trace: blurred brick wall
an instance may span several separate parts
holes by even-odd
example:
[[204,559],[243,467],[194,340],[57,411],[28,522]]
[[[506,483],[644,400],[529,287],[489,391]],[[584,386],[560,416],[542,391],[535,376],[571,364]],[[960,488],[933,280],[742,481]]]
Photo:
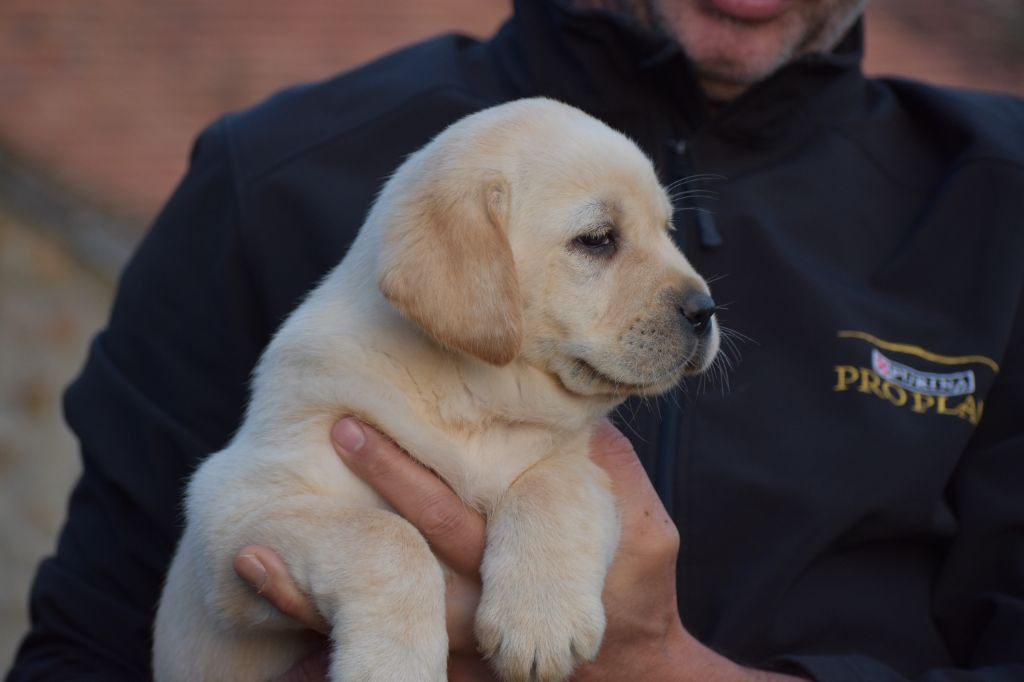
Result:
[[455,30],[481,36],[490,35],[510,9],[507,0],[292,0],[176,0],[165,2],[135,2],[128,0],[5,0],[0,11],[0,143],[32,166],[44,168],[54,179],[135,218],[146,221],[166,197],[184,169],[191,140],[200,129],[223,112],[251,105],[286,85],[327,77],[396,47],[438,33]]
[[1024,97],[1024,0],[869,0],[865,71],[872,74],[888,74],[908,76],[938,83],[975,89],[1010,92]]
[[[445,31],[458,30],[480,36],[489,35],[509,11],[509,0],[297,0],[286,4],[272,0],[174,0],[170,2],[133,2],[126,0],[4,0],[0,12],[0,144],[31,165],[42,169],[56,181],[145,224],[181,176],[194,134],[222,112],[247,106],[288,84],[326,77],[408,42]],[[1024,40],[1024,2],[1017,0],[871,0],[867,71],[913,75],[939,82],[1024,92],[1024,70],[1013,42]]]
[[4,674],[17,644],[27,627],[27,594],[39,558],[53,551],[55,534],[63,520],[68,492],[80,469],[74,437],[63,424],[60,407],[60,394],[83,363],[89,339],[104,321],[111,297],[111,284],[85,267],[60,240],[44,235],[37,225],[24,224],[7,214],[0,205],[0,574],[3,578],[0,594],[0,678]]

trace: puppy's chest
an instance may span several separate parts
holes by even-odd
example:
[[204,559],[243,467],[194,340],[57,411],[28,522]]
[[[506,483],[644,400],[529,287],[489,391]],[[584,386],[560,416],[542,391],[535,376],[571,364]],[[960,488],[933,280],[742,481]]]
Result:
[[415,371],[407,371],[406,394],[410,422],[424,425],[418,433],[431,441],[430,447],[417,446],[414,438],[405,448],[445,479],[461,498],[479,510],[487,512],[521,474],[540,460],[575,448],[585,453],[591,413],[561,399],[550,389],[551,379],[528,367],[446,366],[442,363],[433,365],[433,372],[428,375]]
[[526,425],[503,427],[456,434],[452,456],[442,458],[437,462],[422,461],[442,476],[462,499],[475,508],[485,513],[489,512],[500,497],[511,486],[521,474],[542,459],[552,456],[561,449],[559,441],[549,432],[537,427]]

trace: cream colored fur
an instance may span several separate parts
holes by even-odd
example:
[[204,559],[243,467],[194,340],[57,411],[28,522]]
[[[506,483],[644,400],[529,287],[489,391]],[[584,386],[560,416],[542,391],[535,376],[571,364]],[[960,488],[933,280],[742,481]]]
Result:
[[[708,289],[667,236],[672,208],[647,159],[629,140],[575,109],[547,99],[513,102],[469,116],[453,125],[403,164],[385,186],[348,254],[281,327],[257,367],[247,417],[233,441],[201,465],[188,486],[186,528],[170,570],[156,619],[154,661],[157,681],[264,680],[284,671],[315,644],[314,638],[269,606],[233,573],[232,558],[246,544],[263,544],[280,552],[294,578],[333,627],[331,679],[337,681],[438,681],[446,678],[445,572],[420,534],[342,464],[329,442],[329,428],[342,415],[355,415],[380,429],[447,481],[461,498],[488,517],[488,542],[482,567],[483,593],[476,624],[479,646],[506,680],[560,680],[598,653],[605,624],[600,593],[618,541],[617,513],[606,475],[586,457],[591,425],[629,394],[663,392],[684,374],[706,368],[718,348],[717,328],[698,339],[679,313],[680,296]],[[613,249],[579,243],[578,235],[610,233]]]

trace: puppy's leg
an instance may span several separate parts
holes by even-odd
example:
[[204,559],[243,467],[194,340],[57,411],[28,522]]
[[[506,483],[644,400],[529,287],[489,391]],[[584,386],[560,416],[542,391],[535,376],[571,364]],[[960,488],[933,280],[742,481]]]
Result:
[[407,682],[411,680],[442,682],[447,679],[448,642],[445,621],[445,582],[441,566],[418,531],[398,515],[383,509],[352,510],[328,526],[312,551],[303,555],[308,561],[287,560],[297,579],[332,626],[331,678],[333,682]]
[[[285,617],[268,605],[263,605],[266,617],[261,620],[255,617],[258,610],[252,608],[246,616],[246,625],[233,619],[244,606],[223,594],[203,563],[198,563],[192,534],[187,531],[172,563],[156,616],[154,635],[153,668],[155,682],[225,682],[266,680],[282,673],[322,643],[316,634],[302,629],[301,625]],[[245,587],[232,585],[241,593]],[[231,615],[225,613],[224,608],[230,609]]]
[[619,526],[614,500],[606,474],[582,453],[544,459],[522,475],[499,502],[488,521],[488,542],[482,567],[483,593],[476,621],[476,633],[481,648],[503,679],[552,681],[567,678],[577,664],[596,658],[606,623],[601,598],[604,581],[618,542]]
[[[184,622],[210,622],[216,631],[207,633],[212,640],[229,636],[240,643],[230,651],[243,654],[232,659],[228,650],[212,651],[205,661],[191,660],[187,665],[198,674],[180,679],[247,680],[268,679],[294,663],[295,628],[234,574],[231,563],[235,551],[248,544],[262,544],[273,548],[284,559],[297,586],[308,595],[332,628],[330,676],[333,682],[440,682],[446,679],[447,643],[444,596],[445,586],[441,566],[418,531],[398,515],[381,509],[331,508],[323,498],[311,495],[309,499],[268,500],[265,511],[234,528],[230,538],[217,537],[218,548],[206,543],[198,553],[204,557],[196,567],[212,581],[202,601],[207,617]],[[275,648],[277,664],[254,670],[251,661],[266,661]],[[246,642],[251,642],[250,653],[245,655]]]

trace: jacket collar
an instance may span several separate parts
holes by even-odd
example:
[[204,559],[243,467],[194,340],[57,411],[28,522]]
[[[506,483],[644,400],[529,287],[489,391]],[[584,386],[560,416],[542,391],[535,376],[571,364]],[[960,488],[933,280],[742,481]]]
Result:
[[812,106],[817,96],[847,78],[861,78],[860,65],[863,53],[863,28],[860,20],[833,52],[804,55],[754,87],[711,119],[707,102],[696,81],[692,68],[680,47],[671,37],[654,33],[627,15],[604,10],[577,8],[568,0],[515,0],[515,14],[497,38],[505,68],[524,95],[549,95],[605,119],[614,126],[619,120],[635,120],[642,110],[652,110],[652,97],[664,100],[656,109],[675,112],[671,126],[682,135],[691,136],[710,127],[724,137],[766,142],[783,134]]

